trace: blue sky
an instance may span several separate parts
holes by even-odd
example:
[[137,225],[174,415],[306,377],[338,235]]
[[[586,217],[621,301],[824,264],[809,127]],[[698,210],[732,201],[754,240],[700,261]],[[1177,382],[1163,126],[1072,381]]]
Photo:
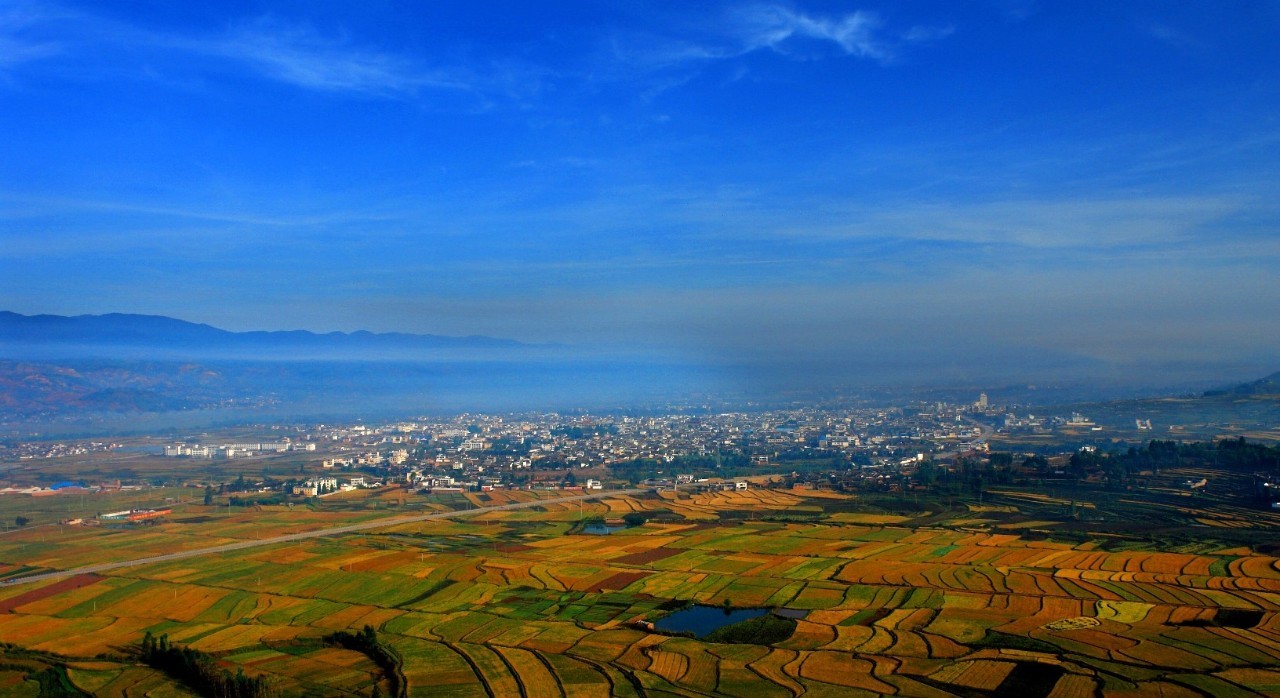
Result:
[[1132,2],[607,3],[0,2],[0,295],[8,309],[26,313],[138,312],[170,315],[236,330],[293,328],[473,334],[613,346],[651,346],[698,359],[793,361],[976,365],[1036,354],[1128,366],[1155,361],[1247,372],[1277,366],[1280,305],[1280,4]]

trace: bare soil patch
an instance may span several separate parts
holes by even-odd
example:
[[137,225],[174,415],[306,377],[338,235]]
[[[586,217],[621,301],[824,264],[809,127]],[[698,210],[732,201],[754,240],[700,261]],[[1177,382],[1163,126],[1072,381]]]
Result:
[[662,547],[652,549],[626,555],[613,559],[612,562],[624,564],[642,565],[654,562],[680,554],[684,550]]
[[23,605],[44,599],[66,591],[69,591],[91,585],[107,578],[94,574],[81,574],[19,595],[11,598],[0,601],[0,613],[8,613]]

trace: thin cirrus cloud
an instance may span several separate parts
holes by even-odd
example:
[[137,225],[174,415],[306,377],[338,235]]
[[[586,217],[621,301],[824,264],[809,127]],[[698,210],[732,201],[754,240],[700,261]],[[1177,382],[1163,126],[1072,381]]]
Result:
[[[223,32],[202,34],[151,29],[81,12],[65,12],[52,5],[0,13],[0,70],[10,70],[24,63],[60,56],[93,55],[96,68],[106,58],[124,67],[142,51],[167,56],[164,72],[200,69],[196,59],[211,59],[244,68],[265,79],[309,90],[384,98],[416,98],[429,91],[447,91],[520,100],[536,94],[544,83],[573,77],[545,66],[501,56],[465,65],[441,65],[413,52],[389,50],[343,36],[326,35],[308,26],[265,17],[239,23]],[[712,62],[767,50],[783,56],[799,56],[818,49],[886,64],[895,61],[905,46],[941,39],[953,30],[919,25],[891,33],[877,14],[862,10],[831,16],[812,14],[778,4],[760,4],[733,10],[681,37],[668,26],[654,26],[615,45],[612,59],[623,69],[621,75],[603,65],[581,65],[579,73],[597,78],[621,77],[637,66],[653,70]]]
[[253,26],[241,29],[222,39],[181,41],[175,44],[199,53],[221,57],[245,64],[267,78],[304,88],[336,92],[353,92],[384,96],[410,95],[424,89],[474,90],[477,82],[472,76],[464,76],[462,72],[427,68],[405,57],[390,53],[364,49],[344,41],[328,39],[311,30],[260,22]]
[[[0,74],[13,72],[19,65],[44,61],[82,79],[105,73],[114,76],[127,74],[133,63],[138,76],[172,76],[208,68],[207,59],[244,69],[262,78],[308,90],[389,98],[411,98],[431,89],[481,94],[513,95],[539,82],[538,71],[499,63],[487,71],[475,66],[435,66],[419,56],[372,48],[347,38],[327,36],[305,25],[294,25],[267,17],[241,23],[222,32],[198,33],[158,30],[81,12],[65,11],[55,6],[26,6],[0,13]],[[77,60],[91,56],[89,64]]]
[[807,13],[782,4],[756,4],[733,10],[715,21],[703,24],[697,36],[676,37],[650,33],[629,42],[614,41],[613,47],[616,57],[623,62],[658,69],[736,58],[761,51],[768,51],[785,56],[810,56],[813,49],[834,51],[838,54],[888,64],[898,60],[906,46],[940,40],[954,33],[954,27],[916,25],[901,31],[891,31],[877,13],[862,10],[831,16]]
[[1102,198],[1017,201],[956,205],[918,205],[903,209],[878,211],[870,220],[870,227],[881,234],[889,233],[904,238],[957,241],[978,244],[1012,245],[1027,249],[1087,250],[1101,248],[1120,248],[1137,245],[1192,246],[1218,243],[1225,232],[1215,227],[1211,233],[1206,230],[1240,210],[1246,202],[1234,197],[1168,197]]
[[833,17],[827,17],[805,13],[787,6],[774,4],[750,6],[737,12],[733,22],[744,52],[766,49],[787,55],[795,44],[808,41],[823,45],[834,45],[842,54],[888,63],[896,60],[906,45],[940,40],[954,33],[954,27],[917,25],[896,33],[891,33],[879,15],[873,12],[860,10]]
[[57,54],[61,51],[61,46],[52,42],[26,42],[12,37],[0,36],[0,74],[22,64],[50,57]]
[[45,21],[46,14],[24,6],[17,6],[0,11],[0,76],[22,64],[52,57],[61,53],[65,49],[60,42],[39,37],[38,30]]
[[1188,33],[1166,24],[1158,23],[1152,23],[1143,27],[1146,33],[1158,40],[1180,50],[1202,49],[1206,47],[1198,40]]
[[431,65],[429,61],[409,53],[375,50],[346,39],[325,36],[306,26],[295,26],[268,19],[262,19],[243,26],[219,38],[174,41],[173,45],[199,54],[226,59],[246,66],[264,78],[311,90],[388,98],[416,98],[429,91],[449,91],[468,94],[487,100],[493,98],[520,101],[535,95],[546,81],[554,76],[553,72],[543,67],[501,57],[468,65]]
[[750,8],[741,12],[739,17],[740,37],[743,41],[745,52],[766,48],[785,53],[787,42],[797,39],[805,39],[836,44],[845,54],[883,61],[890,60],[895,54],[881,35],[882,23],[876,14],[863,11],[857,11],[834,18],[812,16],[779,5],[764,5]]

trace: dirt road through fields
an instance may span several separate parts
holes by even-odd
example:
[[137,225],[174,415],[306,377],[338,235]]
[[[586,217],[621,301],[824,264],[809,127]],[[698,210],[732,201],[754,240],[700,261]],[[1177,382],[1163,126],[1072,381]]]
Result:
[[73,569],[38,574],[4,580],[0,586],[5,586],[51,580],[77,575],[96,573],[129,567],[233,551],[361,531],[429,520],[457,518],[494,511],[504,511],[535,507],[553,503],[585,501],[621,495],[634,495],[644,493],[648,489],[633,489],[604,491],[588,494],[462,510],[394,517],[255,540],[244,541],[217,546],[129,560],[85,566]]

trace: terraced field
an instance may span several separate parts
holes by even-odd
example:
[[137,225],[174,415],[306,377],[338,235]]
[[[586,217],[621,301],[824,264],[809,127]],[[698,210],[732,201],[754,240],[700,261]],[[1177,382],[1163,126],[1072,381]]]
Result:
[[[84,691],[104,695],[174,695],[182,687],[138,663],[131,652],[147,631],[213,655],[228,669],[268,678],[283,695],[389,693],[393,683],[367,656],[320,642],[330,632],[371,626],[401,660],[409,694],[475,696],[733,695],[737,696],[892,695],[1274,695],[1280,692],[1280,559],[1229,541],[1174,547],[1147,540],[1081,535],[1054,537],[1047,503],[1022,495],[945,512],[860,511],[858,501],[824,492],[751,490],[744,492],[618,497],[587,504],[544,501],[535,509],[482,513],[465,520],[419,522],[279,545],[0,588],[1,692],[30,692],[56,673]],[[56,536],[24,531],[0,538],[0,561],[10,569],[66,569],[96,561],[268,535],[272,531],[347,522],[373,514],[267,510],[217,517],[193,505],[164,525],[134,532],[69,527]],[[687,603],[791,609],[797,625],[790,637],[771,646],[724,644],[654,633],[637,625]],[[633,510],[661,514],[661,521],[597,537],[571,533],[584,515],[618,517]],[[1280,531],[1269,518],[1239,517],[1261,535]],[[1189,502],[1187,516],[1219,520],[1224,511],[1199,511]],[[503,492],[502,503],[532,495]],[[787,514],[806,511],[804,523]]]

